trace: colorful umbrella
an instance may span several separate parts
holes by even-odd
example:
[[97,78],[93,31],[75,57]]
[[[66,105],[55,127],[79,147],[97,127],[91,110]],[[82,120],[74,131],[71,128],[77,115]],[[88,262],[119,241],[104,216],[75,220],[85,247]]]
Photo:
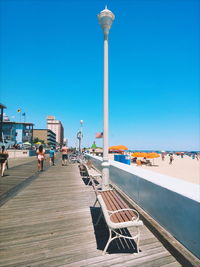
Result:
[[116,150],[116,146],[112,146],[108,148],[110,149],[108,150]]
[[26,142],[22,144],[26,145],[30,145],[32,144],[28,142]]
[[123,145],[119,145],[118,144],[117,149],[122,150],[127,150],[129,149],[125,146]]
[[153,166],[154,164],[154,158],[157,158],[161,156],[159,154],[155,152],[152,152],[147,154],[147,158],[153,159]]
[[150,152],[152,153],[147,153],[147,156],[145,157],[150,158],[157,158],[161,156],[159,154],[155,152]]
[[128,150],[128,148],[126,146],[122,145],[116,145],[118,146],[113,146],[109,147],[109,150]]
[[147,153],[143,152],[135,152],[130,155],[133,157],[147,157]]

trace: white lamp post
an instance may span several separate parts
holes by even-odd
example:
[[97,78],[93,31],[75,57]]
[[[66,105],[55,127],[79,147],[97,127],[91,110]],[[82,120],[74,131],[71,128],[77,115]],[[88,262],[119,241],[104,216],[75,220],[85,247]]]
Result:
[[83,125],[82,127],[83,123],[83,120],[80,120],[80,153],[82,153],[82,142],[83,132],[82,134],[83,130]]
[[105,9],[98,14],[98,19],[104,33],[104,121],[103,142],[103,152],[102,173],[102,189],[105,190],[108,188],[109,184],[109,167],[108,146],[108,37],[109,31],[115,18],[114,14],[109,10],[108,10],[106,6]]

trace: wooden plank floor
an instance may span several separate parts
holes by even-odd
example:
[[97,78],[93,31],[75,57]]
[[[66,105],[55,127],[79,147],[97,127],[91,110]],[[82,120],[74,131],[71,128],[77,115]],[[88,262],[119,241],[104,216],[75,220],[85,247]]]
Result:
[[15,186],[23,181],[29,177],[37,172],[37,163],[35,158],[27,162],[24,162],[23,166],[20,164],[16,166],[11,167],[13,163],[9,164],[9,169],[7,170],[6,168],[5,172],[5,176],[0,178],[0,196],[1,196],[7,192]]
[[0,266],[84,266],[181,266],[145,226],[141,229],[141,240],[140,244],[141,252],[133,255],[134,249],[130,243],[126,244],[117,243],[113,242],[109,248],[109,254],[102,256],[102,251],[107,240],[108,231],[103,220],[101,220],[98,226],[94,228],[94,223],[97,219],[99,212],[99,207],[92,208],[95,198],[91,186],[86,186],[79,173],[77,165],[61,166],[61,162],[55,166],[53,166],[40,174],[34,181],[3,205],[0,210]]

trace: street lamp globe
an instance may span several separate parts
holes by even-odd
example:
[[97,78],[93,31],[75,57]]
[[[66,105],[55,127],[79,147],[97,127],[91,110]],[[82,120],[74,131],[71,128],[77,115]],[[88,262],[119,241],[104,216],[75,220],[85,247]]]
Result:
[[107,9],[107,5],[104,10],[102,10],[98,16],[98,19],[99,23],[101,26],[104,32],[104,33],[108,34],[113,22],[115,18],[115,16],[111,11]]
[[80,124],[82,125],[83,124],[83,120],[80,120]]

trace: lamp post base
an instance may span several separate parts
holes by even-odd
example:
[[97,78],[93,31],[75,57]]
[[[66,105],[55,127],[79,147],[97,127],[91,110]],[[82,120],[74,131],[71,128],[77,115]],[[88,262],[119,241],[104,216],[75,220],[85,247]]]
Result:
[[109,165],[110,167],[109,161],[105,160],[103,160],[101,167],[102,165],[102,190],[104,190],[104,191],[109,189]]

